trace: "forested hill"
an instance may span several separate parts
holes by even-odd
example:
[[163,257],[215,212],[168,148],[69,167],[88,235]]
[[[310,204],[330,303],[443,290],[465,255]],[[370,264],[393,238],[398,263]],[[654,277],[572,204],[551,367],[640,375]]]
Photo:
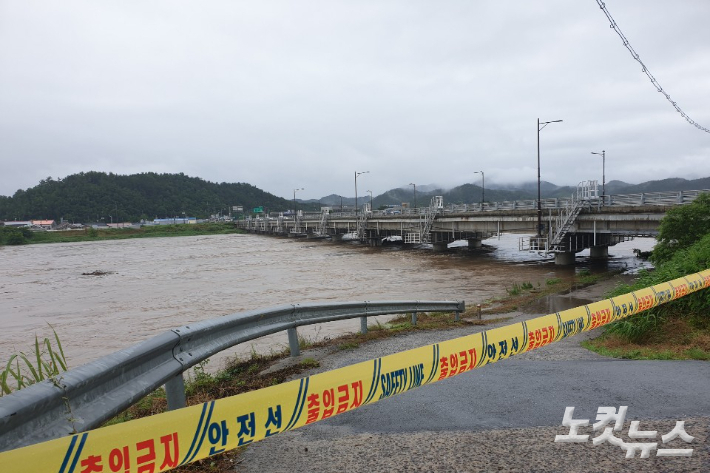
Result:
[[214,183],[182,174],[168,174],[146,173],[127,175],[108,174],[101,172],[88,172],[68,176],[62,180],[44,179],[37,186],[24,190],[19,190],[11,197],[0,196],[0,220],[54,219],[78,222],[113,221],[133,221],[186,215],[200,218],[228,210],[232,205],[242,205],[246,211],[262,205],[265,210],[287,210],[292,206],[291,201],[272,195],[246,183]]

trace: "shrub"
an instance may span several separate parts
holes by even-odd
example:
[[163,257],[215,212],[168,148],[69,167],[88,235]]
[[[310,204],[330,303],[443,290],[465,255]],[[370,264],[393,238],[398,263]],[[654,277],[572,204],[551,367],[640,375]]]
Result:
[[[607,331],[616,333],[629,340],[633,341],[642,339],[651,331],[659,327],[669,314],[682,317],[693,316],[703,319],[707,318],[710,313],[710,290],[704,289],[663,305],[609,325]],[[661,264],[654,271],[644,271],[633,285],[623,285],[618,287],[609,294],[612,297],[678,278],[710,268],[710,234],[707,234],[698,241],[686,248],[675,249],[671,259]]]
[[658,242],[654,248],[650,259],[655,263],[659,264],[670,260],[677,251],[688,248],[705,236],[710,234],[710,194],[705,193],[698,196],[691,204],[675,207],[669,210],[661,221],[659,227]]

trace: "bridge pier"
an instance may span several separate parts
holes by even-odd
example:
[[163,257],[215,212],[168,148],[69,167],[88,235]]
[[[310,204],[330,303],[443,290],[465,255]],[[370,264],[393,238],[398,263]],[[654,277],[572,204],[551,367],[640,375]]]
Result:
[[467,240],[468,242],[468,248],[470,249],[481,248],[482,246],[482,240],[480,239],[472,238]]
[[435,252],[443,252],[447,251],[448,247],[448,243],[446,242],[434,242],[436,243],[432,243],[434,253]]
[[368,240],[369,246],[373,247],[377,247],[381,246],[382,242],[382,239],[378,237],[374,237],[376,238],[369,238]]
[[609,255],[608,248],[607,244],[602,246],[594,246],[590,247],[590,259],[607,259]]
[[559,252],[555,254],[555,265],[573,265],[575,261],[575,252]]

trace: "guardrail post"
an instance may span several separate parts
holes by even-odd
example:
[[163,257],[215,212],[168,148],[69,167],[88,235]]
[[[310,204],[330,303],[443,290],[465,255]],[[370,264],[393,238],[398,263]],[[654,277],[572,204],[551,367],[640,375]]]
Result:
[[298,337],[296,328],[289,328],[287,330],[291,355],[293,357],[300,356],[300,350]]
[[460,312],[456,311],[455,314],[454,322],[455,321],[459,321]]
[[168,381],[164,386],[167,398],[167,406],[168,410],[174,410],[186,407],[185,385],[182,373],[180,373]]
[[482,316],[481,308],[481,304],[477,304],[477,316],[478,320],[481,320]]
[[362,334],[366,334],[368,330],[367,327],[367,317],[365,316],[360,317],[361,335]]
[[411,315],[411,323],[412,325],[416,325],[417,323],[417,314],[416,312],[412,312]]

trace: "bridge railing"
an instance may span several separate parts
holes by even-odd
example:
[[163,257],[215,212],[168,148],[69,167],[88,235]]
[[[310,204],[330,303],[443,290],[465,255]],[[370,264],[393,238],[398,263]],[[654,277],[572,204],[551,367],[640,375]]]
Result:
[[709,189],[703,190],[692,190],[665,192],[644,193],[620,195],[606,195],[602,200],[602,206],[641,206],[645,205],[668,206],[681,205],[690,203],[703,193],[710,193]]
[[[710,189],[702,189],[700,190],[692,190],[610,195],[598,196],[598,192],[586,195],[587,206],[593,208],[631,206],[671,206],[687,204],[691,202],[702,193],[710,193]],[[497,211],[526,210],[537,210],[537,199],[523,200],[466,204],[451,204],[444,206],[442,212],[447,214],[454,213],[471,213]],[[372,217],[391,216],[395,217],[400,216],[425,215],[429,211],[429,207],[421,207],[414,209],[398,209],[395,214],[391,210],[387,211],[374,210],[371,214]],[[556,210],[568,208],[573,199],[567,198],[549,198],[540,200],[540,207],[544,210]],[[354,211],[334,211],[329,214],[329,218],[354,218]],[[313,219],[320,219],[320,214],[307,215]],[[248,223],[239,224],[248,228]]]
[[[526,210],[537,210],[537,200],[516,200],[514,201],[490,202],[471,204],[450,205],[444,208],[444,212],[449,213],[467,213],[474,212],[497,211]],[[568,198],[552,198],[548,199],[543,199],[540,201],[542,209],[558,209],[563,207],[571,200]]]
[[292,356],[298,355],[298,341],[296,327],[319,323],[360,317],[362,332],[367,330],[367,317],[382,315],[438,311],[460,313],[466,309],[463,301],[369,301],[363,302],[296,304],[238,313],[177,328],[156,336],[138,344],[0,398],[0,452],[94,428],[121,412],[164,384],[170,409],[183,407],[185,403],[184,385],[182,373],[213,355],[238,344],[280,331],[287,331]]

